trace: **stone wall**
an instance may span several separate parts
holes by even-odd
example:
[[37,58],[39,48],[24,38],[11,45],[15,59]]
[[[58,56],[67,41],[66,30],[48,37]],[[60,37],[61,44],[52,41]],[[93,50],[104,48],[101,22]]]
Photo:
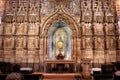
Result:
[[120,53],[120,39],[119,37],[120,33],[119,28],[117,23],[118,21],[119,8],[117,8],[118,13],[117,11],[116,13],[116,6],[115,8],[116,3],[114,1],[109,3],[109,2],[100,0],[92,0],[91,5],[89,0],[87,1],[81,0],[81,2],[78,1],[80,0],[75,0],[73,5],[72,6],[72,1],[66,2],[51,2],[47,2],[46,0],[42,0],[41,2],[38,0],[34,1],[24,0],[7,0],[5,4],[5,0],[0,0],[0,10],[2,18],[2,22],[0,26],[0,61],[4,61],[8,62],[17,63],[23,64],[23,66],[29,66],[32,64],[40,64],[40,66],[43,66],[43,62],[47,59],[49,52],[48,54],[49,38],[49,31],[53,25],[57,23],[58,21],[62,21],[67,24],[72,32],[72,54],[73,58],[77,61],[78,64],[82,63],[81,59],[91,59],[94,67],[100,67],[101,64],[114,62],[119,61]]

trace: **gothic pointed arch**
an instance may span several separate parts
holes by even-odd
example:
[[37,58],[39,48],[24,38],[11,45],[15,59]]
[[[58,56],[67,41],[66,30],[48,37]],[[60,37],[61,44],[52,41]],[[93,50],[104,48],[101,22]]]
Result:
[[61,21],[69,26],[72,32],[72,36],[77,36],[78,34],[78,24],[73,17],[68,14],[61,8],[59,9],[53,14],[47,18],[44,22],[42,26],[42,35],[44,36],[49,34],[49,31],[52,26],[58,22]]

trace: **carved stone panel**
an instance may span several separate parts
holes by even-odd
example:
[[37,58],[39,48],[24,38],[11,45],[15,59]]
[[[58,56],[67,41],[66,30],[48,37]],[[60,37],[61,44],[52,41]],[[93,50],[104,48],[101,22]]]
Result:
[[[15,61],[15,57],[14,50],[4,50],[4,60],[5,62],[9,62],[14,63]],[[12,58],[11,59],[11,57],[12,57]]]
[[18,23],[16,27],[16,34],[19,35],[25,35],[27,32],[28,23]]
[[94,37],[94,46],[95,44],[94,48],[97,49],[104,49],[104,37]]
[[104,12],[103,14],[102,10],[97,10],[99,11],[94,12],[94,17],[93,21],[95,22],[102,23],[104,18],[103,19],[104,16]]
[[88,59],[93,59],[93,50],[82,50],[82,54],[81,52],[82,56],[81,58]]
[[106,61],[107,63],[116,62],[116,50],[108,50],[105,58],[106,58]]
[[93,48],[93,39],[91,37],[87,37],[85,40],[86,48]]
[[82,30],[82,35],[92,35],[92,28],[91,23],[83,23],[85,24],[81,24]]
[[8,36],[10,37],[4,37],[4,48],[13,48],[14,46],[14,37]]
[[28,34],[31,35],[38,35],[39,31],[39,23],[30,23],[29,25],[29,29]]
[[102,1],[100,0],[93,0],[92,2],[93,6],[92,4],[92,9],[93,11],[97,11],[98,9],[102,10]]
[[4,28],[4,34],[14,34],[15,30],[15,24],[13,23],[6,23],[6,26]]
[[22,50],[16,50],[16,63],[27,63],[27,52],[26,51],[21,49]]
[[28,50],[28,63],[38,63],[39,61],[39,51],[37,50]]
[[16,37],[16,48],[19,48],[17,49],[21,48],[25,48],[26,44],[26,38],[22,36],[18,37]]
[[105,15],[105,21],[110,23],[114,23],[114,13],[110,11],[109,11],[105,13],[106,17]]
[[94,63],[98,63],[98,65],[99,67],[99,64],[103,64],[105,62],[104,51],[102,50],[95,50],[94,57]]
[[39,42],[38,44],[39,38],[35,36],[36,37],[28,37],[28,42],[27,47],[30,48],[38,48],[39,46]]
[[90,11],[84,11],[86,12],[82,12],[82,16],[81,21],[84,22],[89,22],[89,24],[92,20],[92,12]]
[[11,23],[12,22],[14,17],[13,18],[13,14],[9,15],[6,15],[5,18],[5,22],[7,23]]
[[116,49],[116,41],[115,37],[106,37],[106,48],[111,49]]
[[94,23],[94,27],[93,25],[94,31],[94,35],[104,35],[103,28],[103,24],[99,23],[101,24],[98,23]]
[[115,27],[113,23],[109,24],[107,24],[105,25],[106,35],[115,35]]

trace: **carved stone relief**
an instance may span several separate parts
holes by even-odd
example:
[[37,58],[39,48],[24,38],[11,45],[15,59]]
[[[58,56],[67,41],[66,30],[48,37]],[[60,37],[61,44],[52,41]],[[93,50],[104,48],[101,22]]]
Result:
[[19,63],[27,63],[27,57],[28,59],[27,55],[27,51],[25,50],[16,50],[16,62]]
[[97,63],[96,65],[101,66],[99,64],[103,64],[105,61],[105,56],[104,58],[105,54],[104,56],[104,51],[99,51],[95,50],[94,57],[94,62]]
[[103,24],[99,23],[94,23],[93,27],[94,29],[94,35],[104,35],[103,28]]
[[6,23],[5,29],[4,33],[7,34],[14,34],[15,28],[15,24],[13,23],[8,24],[10,23]]
[[14,38],[12,37],[4,37],[4,48],[13,48],[14,46]]
[[92,35],[92,30],[91,23],[84,23],[86,24],[81,24],[82,30],[82,35]]
[[105,29],[106,27],[106,34],[109,35],[115,35],[115,28],[114,24],[106,24]]
[[39,43],[38,42],[39,38],[37,37],[28,37],[28,43],[27,47],[30,48],[38,48]]
[[93,59],[93,50],[82,50],[82,57],[80,58],[87,59],[88,58],[89,59]]
[[28,23],[18,23],[16,27],[16,34],[19,35],[25,35],[27,33]]
[[81,45],[82,43],[82,48],[87,49],[92,49],[93,47],[93,41],[92,37],[83,37],[82,40]]
[[82,11],[82,16],[81,21],[84,22],[90,23],[92,20],[92,12],[90,11],[85,10],[87,11],[83,12]]
[[[14,63],[15,61],[14,55],[15,57],[14,52],[14,50],[4,50],[4,60],[5,62],[9,62]],[[13,58],[11,58],[12,55]]]
[[108,52],[107,50],[107,54],[106,61],[107,63],[116,62],[116,51],[114,50],[109,50]]
[[37,23],[29,23],[29,29],[28,34],[31,35],[38,35],[39,31],[39,24]]
[[[28,63],[34,63],[38,62],[39,58],[40,57],[35,55],[38,54],[38,51],[34,50],[29,50],[28,53]],[[37,62],[36,60],[37,58]]]
[[103,37],[94,37],[95,48],[98,49],[104,49],[104,41]]
[[16,48],[25,48],[26,44],[26,38],[24,37],[16,37]]
[[116,49],[116,42],[115,37],[106,37],[106,48],[111,49]]

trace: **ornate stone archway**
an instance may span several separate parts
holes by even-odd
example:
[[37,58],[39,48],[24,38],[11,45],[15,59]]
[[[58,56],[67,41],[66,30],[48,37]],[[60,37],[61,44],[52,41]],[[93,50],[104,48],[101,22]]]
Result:
[[71,31],[72,35],[71,39],[72,43],[71,48],[72,46],[72,57],[74,57],[76,55],[77,51],[77,45],[76,41],[77,43],[78,33],[78,26],[79,26],[77,22],[75,21],[73,17],[69,15],[61,8],[59,8],[56,12],[47,18],[44,22],[42,26],[42,34],[41,35],[42,39],[41,37],[43,44],[42,42],[43,47],[41,48],[44,50],[42,50],[44,54],[44,57],[48,57],[49,49],[48,45],[49,47],[49,33],[51,28],[58,22],[62,22],[68,25]]

